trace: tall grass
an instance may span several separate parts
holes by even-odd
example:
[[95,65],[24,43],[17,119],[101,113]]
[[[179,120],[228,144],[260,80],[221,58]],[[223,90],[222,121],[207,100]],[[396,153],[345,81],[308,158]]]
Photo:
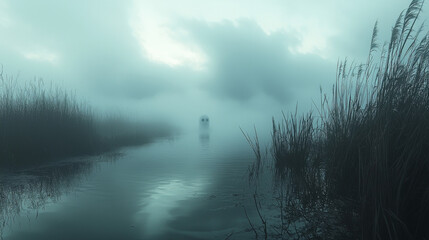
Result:
[[0,165],[4,166],[36,164],[66,157],[96,154],[123,146],[140,144],[149,141],[154,137],[168,134],[168,131],[157,126],[139,123],[133,123],[117,117],[100,119],[95,117],[94,113],[89,106],[78,102],[75,97],[67,92],[52,86],[46,86],[41,79],[21,84],[16,79],[6,76],[2,71],[0,75]]
[[[277,179],[281,183],[279,191],[286,191],[282,198],[281,209],[281,239],[285,231],[289,237],[327,237],[359,239],[429,239],[429,165],[429,34],[422,34],[423,27],[416,27],[417,20],[422,11],[423,1],[413,0],[407,9],[400,14],[392,31],[390,42],[380,47],[377,43],[378,28],[375,23],[368,61],[362,65],[348,64],[347,60],[338,64],[337,77],[331,96],[323,94],[318,112],[320,118],[313,118],[311,114],[301,117],[295,115],[287,116],[278,124],[273,119],[272,152]],[[299,227],[291,228],[283,222],[297,221]],[[376,54],[380,49],[379,62],[375,62]]]
[[77,103],[74,97],[59,89],[43,85],[43,81],[39,80],[20,86],[17,80],[6,76],[2,73],[0,79],[0,156],[3,162],[23,163],[29,161],[52,160],[50,159],[87,154],[91,154],[97,152],[97,135],[94,122],[90,108],[82,104]]

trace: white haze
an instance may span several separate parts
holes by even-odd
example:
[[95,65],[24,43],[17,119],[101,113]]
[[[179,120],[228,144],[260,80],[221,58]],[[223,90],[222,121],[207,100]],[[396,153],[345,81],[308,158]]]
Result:
[[206,1],[126,1],[84,0],[67,1],[45,0],[0,0],[0,63],[8,75],[19,76],[20,82],[38,77],[75,92],[77,96],[103,112],[123,115],[132,119],[161,120],[169,122],[185,129],[196,128],[199,116],[205,114],[211,117],[211,124],[229,130],[250,129],[254,126],[265,129],[270,123],[272,116],[280,116],[282,111],[294,111],[297,102],[301,111],[308,111],[313,103],[319,101],[319,86],[328,92],[334,82],[337,61],[346,57],[360,61],[367,57],[374,21],[379,20],[381,42],[388,40],[390,30],[401,10],[408,6],[408,1],[344,1],[340,0],[320,1],[230,1],[226,0]]

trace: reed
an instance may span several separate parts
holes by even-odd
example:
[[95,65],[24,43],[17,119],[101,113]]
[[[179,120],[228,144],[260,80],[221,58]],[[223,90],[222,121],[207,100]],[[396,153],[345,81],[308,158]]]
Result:
[[[417,27],[417,20],[422,11],[423,1],[413,0],[407,9],[402,12],[396,22],[389,43],[380,47],[377,42],[377,22],[374,26],[369,55],[366,64],[350,64],[345,60],[339,63],[337,69],[337,78],[332,90],[332,95],[322,94],[316,122],[312,114],[301,117],[295,115],[287,116],[277,124],[273,119],[272,152],[277,182],[278,192],[282,192],[281,209],[281,239],[284,231],[290,237],[326,237],[358,239],[429,239],[429,230],[427,226],[429,222],[429,34],[422,34],[423,26]],[[294,228],[289,227],[291,221],[296,223]],[[379,51],[379,62],[375,61]]]
[[31,82],[19,83],[16,78],[9,77],[1,71],[0,76],[0,166],[21,166],[34,165],[64,158],[85,155],[92,155],[107,151],[111,151],[123,146],[136,145],[148,142],[154,138],[169,134],[169,130],[164,126],[141,123],[133,123],[123,118],[96,118],[93,110],[86,104],[78,102],[73,94],[50,85],[46,85],[42,80],[37,79]]

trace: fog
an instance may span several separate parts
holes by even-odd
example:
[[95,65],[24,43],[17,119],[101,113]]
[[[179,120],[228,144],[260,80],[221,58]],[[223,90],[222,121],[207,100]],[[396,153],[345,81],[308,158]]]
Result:
[[[46,0],[0,0],[0,239],[298,239],[302,238],[345,239],[363,238],[427,239],[429,163],[428,60],[429,37],[426,26],[419,37],[416,30],[426,18],[424,0],[402,1],[283,0],[253,1],[83,0],[68,1]],[[310,111],[313,115],[299,116]]]
[[334,81],[337,61],[346,57],[359,62],[366,59],[373,25],[378,18],[380,24],[380,39],[387,41],[391,24],[407,3],[400,1],[372,1],[346,2],[338,0],[297,2],[293,1],[273,1],[261,3],[242,1],[182,1],[178,2],[164,1],[82,1],[60,2],[52,0],[27,1],[21,0],[0,0],[0,62],[3,66],[4,72],[23,81],[39,78],[76,93],[78,97],[102,113],[118,113],[130,118],[168,121],[183,129],[196,129],[199,116],[206,114],[211,117],[214,126],[249,128],[269,124],[272,116],[278,116],[283,112],[293,111],[298,103],[299,111],[308,111],[319,98],[319,86],[329,92]]

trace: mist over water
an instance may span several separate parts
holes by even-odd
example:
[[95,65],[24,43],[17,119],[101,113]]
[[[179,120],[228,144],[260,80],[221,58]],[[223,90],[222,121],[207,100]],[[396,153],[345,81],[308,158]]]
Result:
[[[79,0],[64,2],[53,0],[0,0],[0,239],[10,240],[39,239],[260,239],[284,239],[311,236],[326,238],[358,238],[362,236],[387,236],[398,232],[399,236],[429,236],[422,229],[429,220],[427,207],[417,209],[413,206],[427,206],[427,152],[427,81],[428,37],[416,36],[414,21],[423,15],[424,1],[416,0],[409,5],[400,1],[283,1],[250,2],[242,0],[171,1],[149,0]],[[414,233],[410,234],[409,227],[418,224]],[[398,14],[408,6],[408,10],[398,18]],[[410,45],[413,36],[420,40]],[[391,42],[383,49],[383,40]]]
[[[17,200],[24,205],[20,214],[12,216],[13,221],[9,222],[2,230],[4,239],[49,239],[116,239],[120,238],[133,239],[200,239],[223,238],[233,232],[246,237],[247,221],[243,216],[243,205],[247,206],[252,214],[245,185],[247,165],[253,161],[253,155],[238,128],[234,131],[216,131],[216,125],[206,129],[203,136],[196,120],[196,130],[172,138],[162,139],[154,143],[140,147],[126,148],[121,151],[125,154],[108,161],[84,161],[88,166],[83,175],[80,167],[70,171],[66,176],[61,167],[80,163],[61,163],[30,171],[23,171],[20,175],[21,185],[26,187],[17,194],[23,194],[24,199]],[[43,176],[46,171],[58,171],[57,177],[48,178],[53,184],[42,199],[36,193],[43,190],[39,186],[45,185]],[[8,183],[6,179],[12,180],[12,175],[4,174],[2,178],[5,188],[17,182]],[[26,206],[25,202],[36,202],[35,207]],[[27,178],[34,182],[28,186]],[[13,209],[13,203],[5,207]],[[70,182],[75,182],[72,188]]]

